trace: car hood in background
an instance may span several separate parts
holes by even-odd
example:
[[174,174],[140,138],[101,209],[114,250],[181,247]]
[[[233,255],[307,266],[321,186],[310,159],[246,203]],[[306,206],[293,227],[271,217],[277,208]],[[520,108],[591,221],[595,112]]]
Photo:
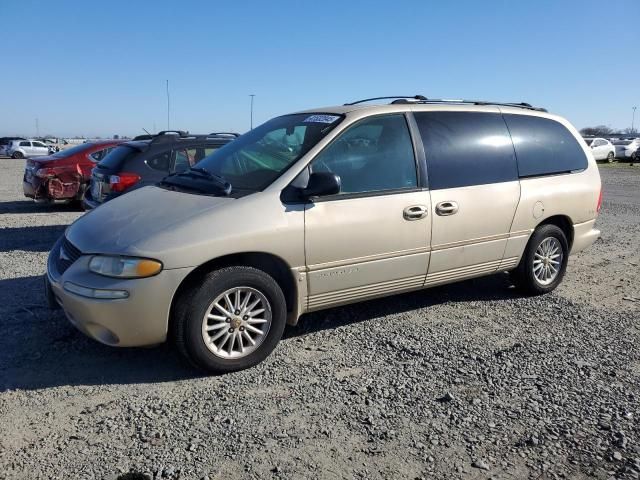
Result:
[[191,194],[187,193],[167,190],[156,186],[149,186],[131,192],[107,202],[76,220],[66,231],[67,239],[85,254],[96,253],[111,253],[123,255],[145,255],[135,247],[136,244],[160,232],[176,227],[190,218],[234,201],[234,198]]

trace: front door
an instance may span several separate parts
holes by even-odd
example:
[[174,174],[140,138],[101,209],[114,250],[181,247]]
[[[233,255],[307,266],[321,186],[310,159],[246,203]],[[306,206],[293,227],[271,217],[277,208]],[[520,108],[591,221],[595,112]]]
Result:
[[520,195],[520,187],[513,145],[501,113],[479,112],[416,112],[415,117],[424,143],[432,206],[431,260],[425,285],[433,285],[493,272],[500,267]]
[[340,135],[314,159],[310,167],[312,172],[331,171],[341,178],[341,193],[328,197],[315,199],[305,207],[305,249],[308,284],[308,308],[311,310],[422,287],[428,266],[431,223],[429,194],[419,184],[413,147],[405,116],[401,113],[368,118],[353,125]]

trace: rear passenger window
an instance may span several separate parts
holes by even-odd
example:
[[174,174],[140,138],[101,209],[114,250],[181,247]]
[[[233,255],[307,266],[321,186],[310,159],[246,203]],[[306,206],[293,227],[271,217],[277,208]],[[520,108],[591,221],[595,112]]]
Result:
[[424,145],[428,166],[429,188],[433,190],[512,181],[517,180],[518,174],[514,151],[509,132],[501,115],[497,113],[471,112],[414,112],[415,116]]
[[171,150],[161,153],[146,160],[146,164],[151,168],[155,170],[168,173],[170,168],[171,156]]
[[404,115],[394,114],[366,119],[350,127],[314,159],[311,168],[312,172],[328,171],[337,174],[341,180],[341,194],[369,192],[417,188],[416,167],[412,143]]
[[587,159],[584,152],[576,139],[561,123],[545,118],[523,115],[505,114],[504,117],[510,131],[516,153],[520,177],[536,176],[562,173],[585,169],[587,165]]
[[20,142],[19,146],[24,147],[30,147],[31,145],[31,143],[27,141],[22,141],[24,142]]

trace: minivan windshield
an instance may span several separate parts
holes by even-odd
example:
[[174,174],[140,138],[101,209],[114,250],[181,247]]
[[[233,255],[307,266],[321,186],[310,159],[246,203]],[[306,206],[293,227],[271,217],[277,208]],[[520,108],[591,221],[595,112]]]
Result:
[[264,189],[306,153],[343,120],[343,115],[316,113],[286,115],[274,118],[247,133],[204,158],[195,165],[194,169],[203,169],[230,184],[234,190],[243,190],[256,191]]

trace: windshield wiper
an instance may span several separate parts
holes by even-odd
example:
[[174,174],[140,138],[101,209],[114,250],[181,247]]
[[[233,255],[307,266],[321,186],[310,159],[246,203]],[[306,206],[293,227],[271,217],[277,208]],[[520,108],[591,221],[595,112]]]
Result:
[[193,167],[183,172],[177,172],[169,175],[164,178],[173,177],[191,177],[206,178],[212,180],[214,180],[223,191],[225,195],[229,195],[232,190],[232,185],[221,176],[216,175],[205,169],[200,167]]

